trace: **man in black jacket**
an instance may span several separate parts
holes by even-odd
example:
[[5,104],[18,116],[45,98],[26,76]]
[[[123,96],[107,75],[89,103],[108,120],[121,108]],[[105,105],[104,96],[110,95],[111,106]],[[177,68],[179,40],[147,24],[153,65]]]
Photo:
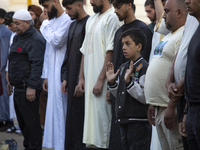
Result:
[[45,47],[45,41],[43,38],[36,30],[33,26],[33,21],[28,11],[24,9],[20,9],[14,14],[13,19],[14,24],[17,34],[14,38],[10,49],[8,74],[9,76],[10,85],[8,85],[8,93],[10,93],[9,87],[13,86],[15,87],[14,92],[14,101],[15,109],[20,128],[24,137],[24,145],[25,149],[32,150],[42,150],[42,132],[40,124],[40,118],[38,108],[39,110],[39,99],[40,91],[42,87],[42,82],[41,78],[44,55]]

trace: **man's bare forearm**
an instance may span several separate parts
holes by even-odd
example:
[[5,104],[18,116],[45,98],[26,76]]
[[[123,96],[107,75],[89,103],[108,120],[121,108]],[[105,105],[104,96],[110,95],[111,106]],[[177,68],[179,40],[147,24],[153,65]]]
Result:
[[184,92],[184,84],[185,76],[183,76],[179,82],[177,84],[177,89],[178,89],[177,93],[179,94],[183,94]]
[[174,57],[174,59],[170,68],[169,72],[166,83],[166,84],[167,89],[170,83],[174,83],[175,82],[174,77],[174,67],[177,55]]
[[164,7],[162,1],[160,0],[154,0],[155,9],[156,13],[157,21],[161,18],[164,11]]
[[108,65],[106,64],[112,60],[112,56],[113,52],[112,50],[108,51],[107,52],[103,66],[103,67],[98,78],[98,80],[104,80],[106,77],[106,71],[105,67]]
[[83,79],[84,81],[84,55],[82,54],[81,64],[80,69],[79,76],[79,80]]

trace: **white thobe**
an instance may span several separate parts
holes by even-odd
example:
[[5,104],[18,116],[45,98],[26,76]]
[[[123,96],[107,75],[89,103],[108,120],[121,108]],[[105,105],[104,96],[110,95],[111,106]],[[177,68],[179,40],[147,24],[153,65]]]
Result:
[[[161,18],[157,23],[155,27],[154,26],[154,31],[152,39],[152,47],[149,59],[149,63],[151,63],[152,58],[154,54],[154,51],[157,46],[163,38],[165,34],[166,36],[170,31],[166,29],[165,22],[164,24],[164,19]],[[161,147],[157,132],[156,127],[154,126],[152,126],[152,133],[151,146],[151,150],[161,150]]]
[[43,146],[49,148],[55,148],[55,150],[64,150],[65,132],[66,111],[67,105],[67,96],[61,93],[60,86],[61,88],[61,68],[67,47],[67,42],[68,32],[71,22],[71,20],[67,14],[63,13],[60,17],[49,20],[44,20],[41,26],[40,30],[42,34],[46,41],[46,46],[42,78],[48,78],[48,95],[46,112],[45,123],[44,133]]
[[96,83],[104,64],[107,50],[113,50],[113,42],[115,33],[121,24],[118,19],[118,17],[114,14],[114,10],[111,8],[99,16],[99,12],[89,18],[86,24],[86,33],[84,41],[82,46],[81,51],[84,55],[84,66],[85,88],[85,113],[84,124],[83,143],[86,143],[87,147],[108,148],[109,142],[110,131],[111,123],[111,105],[106,104],[107,80],[105,80],[103,86],[101,95],[97,96],[92,93],[94,85]]
[[[18,118],[16,116],[14,105],[14,99],[13,95],[15,94],[11,94],[9,97],[9,105],[10,119]],[[14,36],[16,35],[16,32],[14,32],[11,34],[10,41],[10,47],[12,45]],[[8,59],[7,64],[5,71],[8,71],[8,67],[9,61]],[[9,47],[9,51],[10,53],[10,49]],[[14,92],[14,88],[13,86],[13,90]]]

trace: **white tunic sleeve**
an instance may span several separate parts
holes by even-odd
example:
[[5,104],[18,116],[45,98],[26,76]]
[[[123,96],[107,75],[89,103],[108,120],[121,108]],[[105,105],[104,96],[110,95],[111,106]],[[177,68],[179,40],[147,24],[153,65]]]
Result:
[[71,22],[72,22],[68,15],[66,15],[65,20],[59,21],[61,22],[56,22],[56,24],[60,24],[58,29],[54,31],[50,25],[50,21],[46,19],[47,20],[44,20],[40,28],[40,30],[42,34],[48,43],[49,43],[53,46],[58,48],[63,46],[67,42],[65,37],[68,33],[68,30],[67,30],[70,26]]
[[47,56],[48,52],[47,53],[48,49],[45,49],[44,59],[43,68],[42,74],[41,78],[46,79],[48,78],[48,54]]
[[115,15],[117,14],[111,14],[111,15],[108,19],[105,26],[105,35],[104,33],[105,38],[103,39],[106,39],[105,43],[106,51],[111,50],[113,50],[114,46],[114,37],[116,32],[121,25],[121,21],[120,23],[117,16]]

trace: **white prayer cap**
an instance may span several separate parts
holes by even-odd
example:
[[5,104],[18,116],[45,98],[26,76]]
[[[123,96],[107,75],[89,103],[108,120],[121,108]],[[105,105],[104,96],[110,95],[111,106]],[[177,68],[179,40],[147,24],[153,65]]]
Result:
[[32,20],[32,18],[29,12],[25,9],[21,9],[17,11],[16,11],[13,16],[13,19],[24,20]]

